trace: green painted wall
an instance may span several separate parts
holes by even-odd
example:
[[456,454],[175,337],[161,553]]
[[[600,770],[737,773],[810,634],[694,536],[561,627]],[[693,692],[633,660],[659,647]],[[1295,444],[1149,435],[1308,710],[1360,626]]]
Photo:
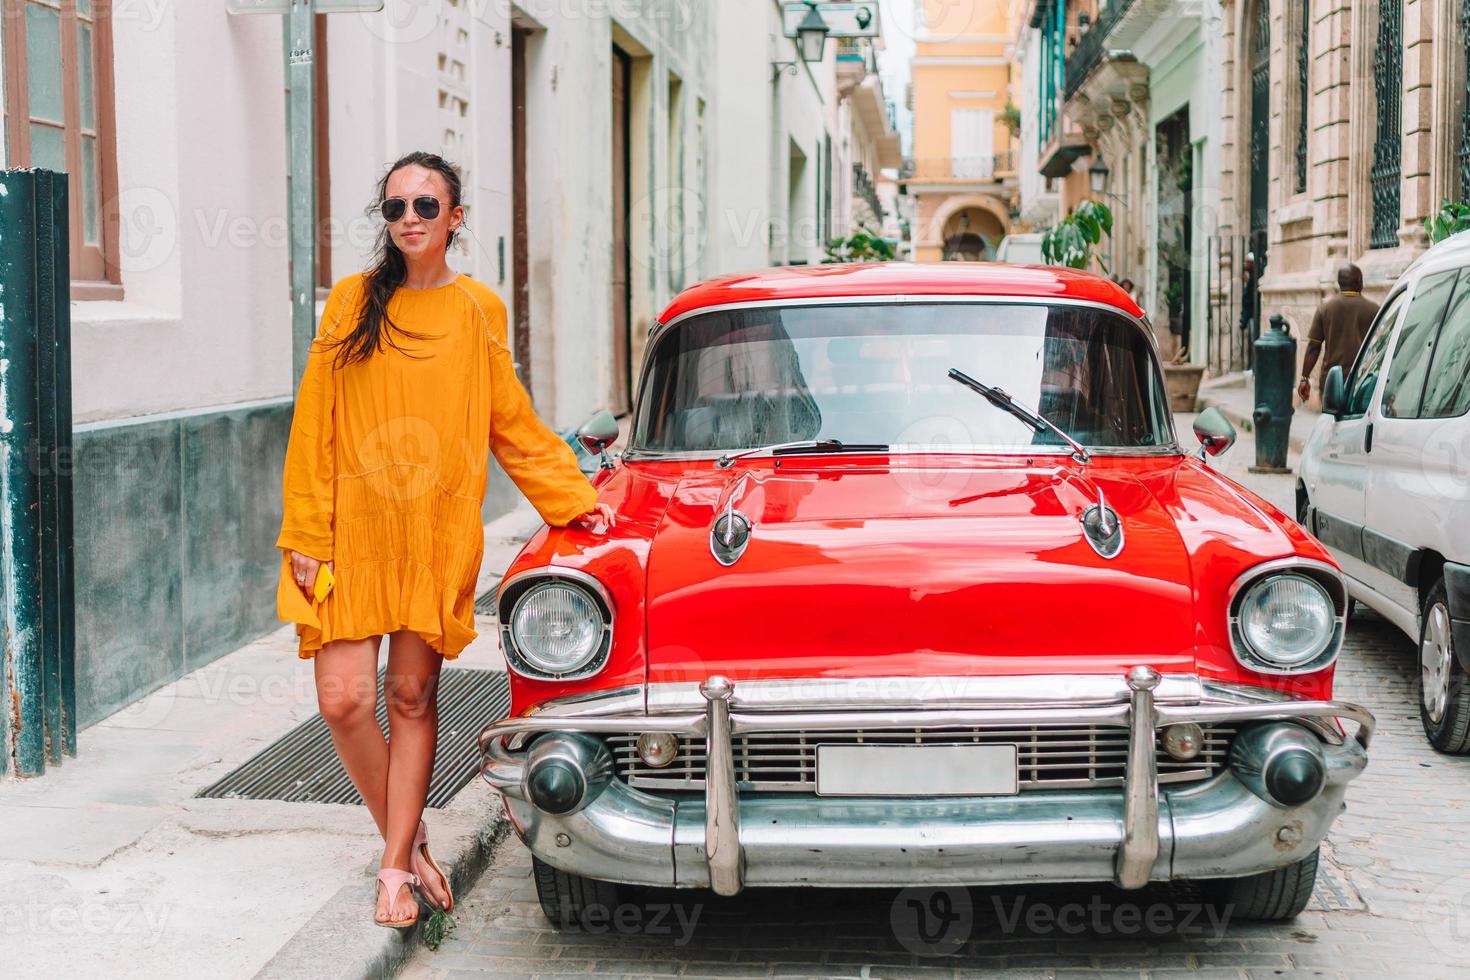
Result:
[[[274,545],[281,524],[282,470],[293,402],[282,400],[213,411],[79,426],[74,429],[74,531],[75,535],[77,727],[83,729],[160,687],[281,626],[274,613],[279,557]],[[510,511],[519,501],[519,492],[491,457],[484,513],[486,521]]]

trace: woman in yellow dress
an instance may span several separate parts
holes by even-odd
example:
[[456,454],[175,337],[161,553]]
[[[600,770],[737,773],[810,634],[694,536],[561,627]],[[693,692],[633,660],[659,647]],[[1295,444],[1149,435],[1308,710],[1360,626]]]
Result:
[[[296,399],[283,474],[284,514],[277,546],[283,553],[277,608],[281,619],[297,623],[300,659],[313,659],[318,703],[340,759],[384,837],[375,922],[406,927],[418,919],[414,886],[432,908],[453,908],[448,878],[428,854],[422,819],[437,737],[437,693],[440,668],[475,638],[473,595],[483,554],[482,508],[490,452],[548,523],[601,533],[613,517],[579,469],[572,449],[539,419],[512,367],[504,303],[487,286],[450,268],[445,255],[464,217],[459,170],[435,154],[412,153],[395,162],[379,183],[377,201],[384,223],[372,269],[336,281],[328,298]],[[391,737],[385,741],[375,719],[377,655],[383,635],[390,637],[384,687]],[[335,583],[323,599],[315,599],[316,577],[325,563]]]

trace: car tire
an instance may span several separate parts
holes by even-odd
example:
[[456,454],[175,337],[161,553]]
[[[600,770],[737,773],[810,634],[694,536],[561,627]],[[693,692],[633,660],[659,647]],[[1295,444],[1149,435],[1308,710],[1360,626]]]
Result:
[[538,899],[545,915],[554,927],[567,930],[580,930],[592,922],[607,925],[620,902],[620,886],[616,883],[593,879],[559,870],[532,855],[532,867]]
[[1421,722],[1430,744],[1440,752],[1456,755],[1470,753],[1470,676],[1465,671],[1454,649],[1445,583],[1442,577],[1425,597],[1421,618],[1419,645],[1419,698]]
[[1305,907],[1313,894],[1320,853],[1320,848],[1298,862],[1266,872],[1239,878],[1211,880],[1203,891],[1210,902],[1235,919],[1282,922],[1294,919]]

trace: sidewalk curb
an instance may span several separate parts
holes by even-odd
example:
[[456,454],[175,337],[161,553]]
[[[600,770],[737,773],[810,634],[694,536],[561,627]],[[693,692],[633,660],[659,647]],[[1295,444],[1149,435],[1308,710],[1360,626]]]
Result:
[[[339,889],[277,952],[255,976],[257,980],[293,980],[305,976],[351,980],[387,980],[394,977],[420,944],[430,910],[421,905],[419,925],[407,930],[384,928],[371,922],[373,893],[377,863],[375,857],[356,881]],[[510,825],[498,795],[490,790],[454,815],[456,803],[451,803],[440,820],[431,820],[432,845],[439,865],[447,867],[456,901],[462,900],[489,867],[502,842],[509,836]],[[452,836],[441,831],[450,823],[461,825],[461,831]],[[460,794],[476,789],[479,775]]]

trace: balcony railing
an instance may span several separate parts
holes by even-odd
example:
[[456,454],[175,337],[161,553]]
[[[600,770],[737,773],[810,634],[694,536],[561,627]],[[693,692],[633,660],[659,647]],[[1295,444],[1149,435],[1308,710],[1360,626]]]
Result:
[[856,195],[865,201],[877,221],[881,222],[885,215],[876,187],[865,166],[861,163],[853,163],[854,186]]
[[1011,152],[990,155],[926,158],[906,158],[900,174],[902,178],[920,181],[951,182],[986,180],[1000,181],[1016,175],[1015,159]]
[[1098,20],[1087,32],[1082,35],[1076,48],[1066,59],[1065,65],[1063,99],[1070,100],[1083,82],[1105,57],[1107,39],[1112,30],[1132,6],[1135,0],[1111,0],[1106,9],[1101,12]]

